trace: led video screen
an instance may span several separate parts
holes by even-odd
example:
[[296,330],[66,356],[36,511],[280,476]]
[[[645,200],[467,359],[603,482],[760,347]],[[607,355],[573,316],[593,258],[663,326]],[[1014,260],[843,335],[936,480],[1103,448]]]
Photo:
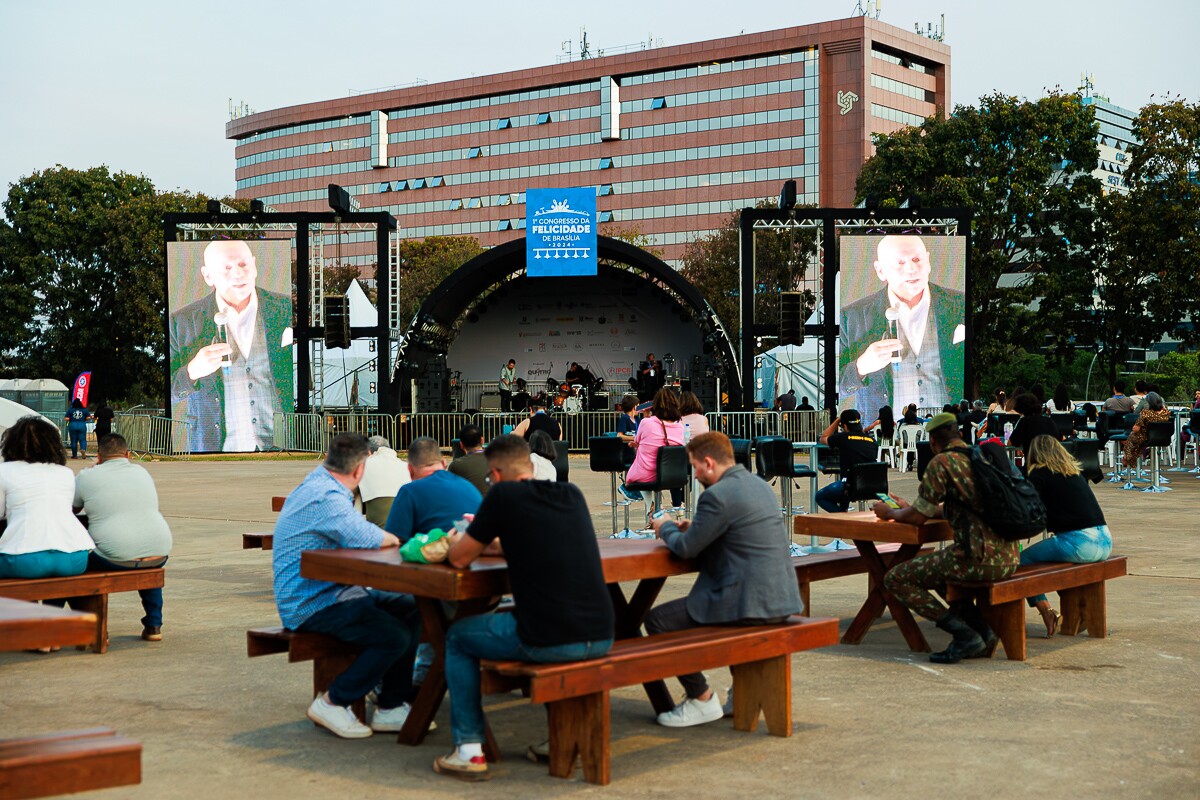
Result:
[[921,409],[938,409],[963,398],[966,356],[965,313],[966,244],[964,236],[902,235],[844,236],[840,237],[839,386],[841,408],[856,408],[866,420],[874,420],[882,406],[891,405],[897,418],[910,403]]
[[293,346],[291,284],[291,242],[287,240],[168,242],[167,255],[171,415],[176,420],[188,420],[188,426],[175,425],[173,447],[197,452],[253,452],[274,448],[275,413],[293,411]]

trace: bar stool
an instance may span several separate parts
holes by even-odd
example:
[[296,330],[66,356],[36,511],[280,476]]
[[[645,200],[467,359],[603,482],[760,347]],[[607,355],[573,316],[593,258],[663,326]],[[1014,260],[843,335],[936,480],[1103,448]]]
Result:
[[[1151,485],[1141,491],[1147,493],[1164,493],[1171,490],[1160,485],[1166,480],[1161,478],[1159,458],[1160,449],[1171,445],[1174,433],[1174,422],[1153,422],[1148,424],[1147,437],[1145,444],[1151,451],[1152,472]],[[1132,488],[1131,482],[1122,488]]]
[[[1106,447],[1110,455],[1114,470],[1108,479],[1109,483],[1121,483],[1125,478],[1123,472],[1124,468],[1120,461],[1120,452],[1128,438],[1129,430],[1133,423],[1126,424],[1129,416],[1133,416],[1136,423],[1136,415],[1128,414],[1123,415],[1113,412],[1105,415],[1108,421]],[[1108,448],[1108,444],[1115,444],[1114,448]]]
[[780,478],[782,509],[786,521],[788,541],[791,542],[792,518],[796,512],[792,502],[792,481],[798,478],[816,479],[817,473],[807,466],[797,465],[794,460],[792,442],[784,437],[762,437],[756,441],[757,448],[763,457],[763,466],[767,473],[767,479]]
[[850,467],[845,475],[847,495],[847,499],[856,503],[859,511],[865,510],[865,502],[877,500],[879,494],[887,495],[889,490],[888,483],[888,464],[884,462],[864,462]]
[[[652,512],[661,509],[661,494],[662,490],[684,489],[689,479],[687,447],[670,445],[658,447],[656,461],[656,477],[653,483],[631,483],[626,481],[625,486],[631,490],[644,492],[649,491],[653,493]],[[626,519],[628,519],[628,507],[626,507]]]
[[[589,437],[589,459],[591,472],[610,472],[610,495],[611,499],[613,536],[617,537],[617,475],[627,470],[626,451],[631,450],[624,441],[614,436]],[[628,521],[628,502],[625,502],[625,529],[620,532],[626,535],[630,533]]]
[[1090,439],[1077,439],[1062,443],[1063,447],[1081,464],[1081,468],[1084,478],[1092,483],[1102,482],[1104,478],[1100,464],[1099,455],[1101,446],[1098,440]]
[[554,464],[557,474],[557,482],[567,482],[569,479],[569,443],[564,440],[557,440],[553,442],[556,453]]
[[739,464],[749,471],[753,472],[754,470],[751,459],[751,441],[748,439],[730,439],[733,450],[735,463]]

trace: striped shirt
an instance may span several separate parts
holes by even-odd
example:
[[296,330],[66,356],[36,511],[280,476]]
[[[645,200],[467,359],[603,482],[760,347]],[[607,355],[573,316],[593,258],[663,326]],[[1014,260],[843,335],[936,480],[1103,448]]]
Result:
[[288,497],[274,529],[273,556],[275,598],[280,617],[285,627],[295,630],[315,613],[342,600],[365,595],[365,589],[303,578],[300,574],[301,553],[306,550],[349,548],[358,549],[376,549],[382,545],[383,531],[354,510],[351,491],[336,480],[323,465],[310,473]]

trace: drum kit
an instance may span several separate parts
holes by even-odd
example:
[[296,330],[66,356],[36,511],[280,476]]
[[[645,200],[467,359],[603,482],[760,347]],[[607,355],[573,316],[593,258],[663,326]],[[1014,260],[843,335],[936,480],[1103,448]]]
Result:
[[547,395],[548,407],[566,414],[577,414],[587,410],[607,410],[606,405],[596,409],[596,402],[607,404],[608,393],[603,391],[603,381],[597,380],[594,385],[561,383],[549,378],[547,382]]

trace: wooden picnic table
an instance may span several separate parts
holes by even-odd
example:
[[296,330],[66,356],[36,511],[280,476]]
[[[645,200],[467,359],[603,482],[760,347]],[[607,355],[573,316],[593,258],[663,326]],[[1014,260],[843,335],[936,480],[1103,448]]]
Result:
[[[382,550],[312,550],[302,553],[301,575],[306,578],[344,584],[369,586],[376,589],[414,595],[420,611],[424,635],[436,654],[398,739],[402,744],[417,745],[423,740],[447,690],[444,668],[444,644],[446,631],[454,620],[485,611],[496,599],[509,592],[506,560],[502,557],[482,556],[466,569],[458,569],[445,564],[421,564],[402,561],[397,548]],[[698,562],[677,558],[659,540],[599,540],[602,567],[616,614],[615,639],[639,637],[641,625],[668,577],[696,572]],[[656,713],[669,711],[674,705],[664,681],[655,681],[644,685]],[[485,749],[491,759],[499,753],[489,729],[486,733]],[[633,594],[627,598],[620,583],[637,582]],[[443,603],[457,603],[453,619],[447,616]]]
[[[844,644],[859,644],[886,605],[913,652],[930,652],[930,647],[908,608],[885,590],[883,580],[888,569],[915,557],[926,544],[953,540],[953,530],[945,519],[932,519],[920,526],[878,519],[872,511],[801,515],[793,519],[796,534],[826,537],[850,538],[863,557],[871,580],[867,598],[841,639]],[[876,547],[876,543],[895,543],[901,546],[886,559]]]
[[96,633],[97,618],[95,614],[81,612],[4,597],[0,597],[0,651],[16,651],[48,647],[59,647],[93,643]]

